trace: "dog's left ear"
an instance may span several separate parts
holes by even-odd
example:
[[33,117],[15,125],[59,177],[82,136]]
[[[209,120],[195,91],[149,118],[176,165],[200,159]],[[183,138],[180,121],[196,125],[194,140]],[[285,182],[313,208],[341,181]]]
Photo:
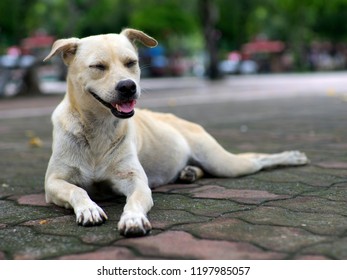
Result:
[[143,32],[135,29],[126,28],[120,34],[125,36],[133,43],[136,41],[138,41],[148,47],[154,47],[158,44],[156,40]]

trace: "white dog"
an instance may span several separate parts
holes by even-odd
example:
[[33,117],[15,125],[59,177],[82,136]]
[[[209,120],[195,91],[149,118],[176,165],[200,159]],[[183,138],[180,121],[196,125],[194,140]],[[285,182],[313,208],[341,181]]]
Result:
[[275,154],[243,154],[235,155],[226,151],[199,125],[185,121],[170,114],[155,113],[145,110],[133,110],[141,92],[139,83],[140,73],[137,50],[133,42],[138,41],[149,47],[157,46],[157,41],[139,30],[125,29],[119,34],[112,34],[93,36],[81,39],[75,38],[56,40],[46,60],[59,53],[68,67],[67,84],[67,93],[52,115],[53,126],[53,151],[48,166],[45,183],[46,201],[74,210],[78,224],[88,226],[102,224],[107,218],[106,213],[88,196],[95,188],[103,189],[110,188],[113,192],[125,195],[127,199],[118,227],[122,235],[129,236],[144,235],[150,231],[151,225],[146,216],[153,205],[150,187],[170,183],[179,178],[191,182],[203,176],[203,171],[218,177],[235,177],[254,173],[264,168],[282,165],[303,165],[308,161],[304,153],[292,151]]

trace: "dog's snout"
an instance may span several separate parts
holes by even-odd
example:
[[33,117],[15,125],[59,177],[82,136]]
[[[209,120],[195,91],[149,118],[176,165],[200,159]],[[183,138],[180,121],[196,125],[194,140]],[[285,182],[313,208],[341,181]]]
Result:
[[135,82],[129,79],[125,80],[123,80],[118,83],[116,87],[116,91],[117,91],[124,97],[129,97],[134,96],[137,92],[137,87]]

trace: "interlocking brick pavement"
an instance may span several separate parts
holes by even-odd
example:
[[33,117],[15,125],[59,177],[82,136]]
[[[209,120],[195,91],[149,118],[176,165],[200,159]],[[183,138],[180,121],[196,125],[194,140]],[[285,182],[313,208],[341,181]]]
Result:
[[[119,235],[116,226],[125,201],[123,197],[99,202],[110,218],[101,226],[84,228],[76,225],[73,211],[45,204],[43,187],[45,170],[50,155],[51,135],[50,117],[44,108],[53,108],[61,98],[60,96],[25,98],[17,98],[13,100],[0,100],[1,115],[0,122],[0,259],[347,259],[347,104],[340,95],[313,94],[309,96],[290,96],[278,98],[274,95],[269,98],[249,100],[226,100],[222,102],[179,105],[174,102],[175,98],[172,94],[168,105],[163,104],[156,110],[172,112],[187,119],[201,123],[225,148],[235,153],[256,151],[261,152],[274,152],[297,149],[304,151],[312,161],[309,165],[302,167],[292,167],[266,170],[256,174],[235,179],[205,178],[191,185],[177,184],[162,186],[153,190],[154,208],[148,213],[154,229],[147,237],[126,239]],[[28,144],[31,133],[42,139],[42,147],[33,147]],[[35,103],[38,108],[43,109],[40,114],[25,117],[25,107],[35,108]],[[11,108],[21,110],[21,116],[5,117]],[[203,90],[207,94],[213,95],[214,91],[199,87],[198,91]],[[280,95],[281,85],[276,84]],[[144,98],[144,104],[152,104]],[[185,89],[179,88],[180,96]],[[222,85],[217,88],[223,91]]]

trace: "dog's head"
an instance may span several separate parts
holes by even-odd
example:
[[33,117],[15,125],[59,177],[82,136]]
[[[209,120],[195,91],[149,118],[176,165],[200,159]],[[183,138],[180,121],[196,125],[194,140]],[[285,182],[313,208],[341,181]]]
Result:
[[111,34],[92,36],[80,39],[76,38],[62,39],[58,40],[54,43],[51,51],[44,61],[61,52],[64,63],[68,66],[68,83],[72,84],[75,101],[86,104],[91,97],[95,99],[111,111],[113,115],[119,118],[128,118],[134,116],[134,109],[137,99],[141,93],[139,85],[140,71],[137,50],[134,41],[138,41],[149,47],[154,47],[158,44],[156,40],[142,32],[134,29],[125,29],[119,34]]

